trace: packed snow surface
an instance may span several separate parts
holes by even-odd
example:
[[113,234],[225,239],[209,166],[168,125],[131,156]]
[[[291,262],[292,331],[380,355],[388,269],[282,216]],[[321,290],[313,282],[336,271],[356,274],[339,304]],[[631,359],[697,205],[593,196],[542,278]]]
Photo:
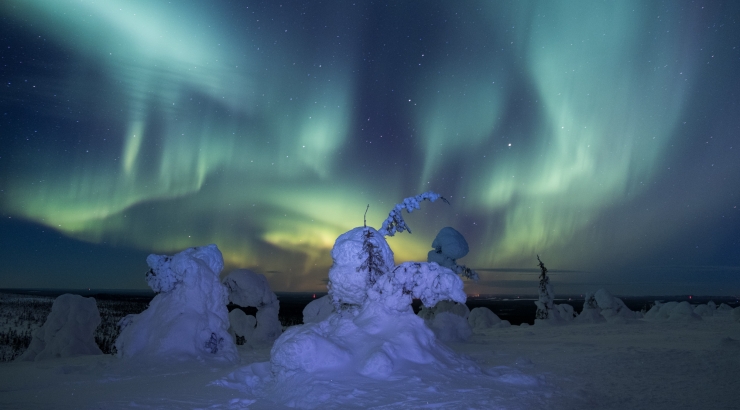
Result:
[[639,319],[625,323],[607,322],[553,326],[517,326],[476,330],[468,342],[452,342],[446,345],[456,356],[465,357],[481,369],[480,373],[451,373],[441,369],[434,371],[411,371],[394,377],[380,378],[385,360],[378,358],[370,375],[330,371],[295,376],[297,381],[289,387],[263,384],[262,380],[272,377],[269,361],[269,348],[238,347],[241,364],[197,361],[151,364],[107,355],[81,356],[36,362],[0,362],[0,408],[15,409],[275,409],[298,408],[336,409],[397,409],[420,408],[458,409],[636,409],[664,410],[675,409],[736,409],[738,394],[737,369],[740,364],[740,324],[731,317],[736,309],[722,316],[695,321],[651,321]]
[[94,339],[94,333],[101,320],[95,299],[71,294],[63,294],[56,298],[52,306],[51,311],[45,323],[39,328],[34,331],[30,347],[16,360],[25,361],[37,361],[81,355],[97,355],[102,354]]

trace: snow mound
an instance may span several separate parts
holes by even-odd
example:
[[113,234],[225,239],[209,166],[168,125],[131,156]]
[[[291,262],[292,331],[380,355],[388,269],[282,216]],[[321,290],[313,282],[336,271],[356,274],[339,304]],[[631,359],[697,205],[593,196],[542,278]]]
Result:
[[54,300],[51,311],[45,323],[33,332],[31,343],[28,348],[17,360],[22,361],[39,361],[57,358],[71,357],[79,355],[91,355],[102,354],[94,339],[94,333],[101,320],[95,299],[71,294],[62,294]]
[[471,310],[468,316],[468,322],[470,326],[474,331],[478,331],[492,328],[507,327],[512,326],[508,320],[502,320],[493,312],[489,308],[483,307],[478,307]]
[[731,315],[732,319],[737,322],[740,322],[740,307],[735,307],[731,313]]
[[[273,342],[282,332],[282,326],[279,320],[279,302],[276,295],[271,289],[265,276],[246,269],[233,270],[223,281],[228,291],[228,301],[242,307],[257,307],[256,320],[256,327],[248,331],[249,337],[245,333],[241,333],[232,325],[232,333],[244,337],[247,344],[251,345],[268,344]],[[247,330],[239,329],[243,332],[247,332]]]
[[196,359],[201,360],[211,358],[219,360],[236,361],[238,357],[232,336],[228,333],[229,321],[227,306],[227,290],[219,280],[219,274],[223,267],[223,257],[215,244],[187,249],[173,256],[151,255],[146,260],[151,269],[147,274],[147,282],[158,293],[143,313],[125,316],[119,323],[121,332],[115,344],[120,358],[169,359]]
[[335,311],[328,294],[322,297],[311,301],[303,310],[303,324],[321,322],[327,318]]

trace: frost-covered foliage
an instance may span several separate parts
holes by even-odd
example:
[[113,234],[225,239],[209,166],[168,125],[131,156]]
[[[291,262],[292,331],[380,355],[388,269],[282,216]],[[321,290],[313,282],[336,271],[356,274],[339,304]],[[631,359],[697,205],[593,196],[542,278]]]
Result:
[[229,323],[227,305],[227,290],[219,280],[219,274],[223,267],[223,257],[215,244],[187,249],[173,256],[151,255],[146,260],[151,269],[147,275],[147,282],[158,293],[145,311],[137,315],[128,315],[120,321],[121,333],[116,341],[117,355],[122,358],[169,359],[212,359],[236,361],[238,357],[233,339],[228,332]]
[[427,262],[435,262],[454,271],[459,275],[476,281],[480,278],[475,271],[463,265],[459,265],[456,260],[462,258],[470,251],[466,240],[458,231],[450,227],[444,227],[436,236],[432,244],[433,250],[429,251]]
[[[329,273],[329,294],[334,310],[322,321],[306,320],[306,324],[289,328],[275,343],[271,352],[271,367],[278,381],[286,381],[296,374],[311,374],[324,371],[348,372],[374,378],[386,378],[393,373],[418,365],[430,365],[441,368],[452,369],[464,367],[476,368],[472,363],[458,357],[438,341],[434,334],[411,309],[412,298],[419,298],[425,306],[434,306],[444,299],[464,303],[466,298],[462,281],[454,272],[435,263],[423,263],[407,262],[394,267],[393,253],[382,235],[370,227],[358,227],[340,236],[332,249],[333,264]],[[328,303],[315,301],[317,311],[328,311]],[[465,336],[465,330],[454,327],[456,336]],[[374,251],[373,264],[367,263],[368,255]],[[456,316],[462,321],[469,333],[469,327],[464,318]],[[367,246],[368,241],[372,242],[372,247]]]
[[537,257],[541,271],[541,272],[538,290],[538,299],[535,303],[537,307],[536,315],[536,319],[546,319],[550,318],[554,302],[554,290],[552,284],[551,284],[547,275],[548,270],[538,256]]
[[257,307],[256,320],[256,328],[253,323],[251,329],[247,326],[245,321],[250,319],[243,318],[232,310],[229,316],[230,322],[232,318],[239,321],[236,328],[232,322],[230,332],[237,336],[245,338],[246,343],[250,345],[269,344],[279,337],[282,332],[282,327],[278,317],[279,309],[279,302],[276,295],[271,289],[265,276],[245,269],[233,270],[223,281],[228,291],[228,298],[230,302],[242,307]]
[[478,307],[471,310],[468,318],[468,322],[473,331],[480,331],[492,328],[508,327],[511,326],[510,321],[500,319],[497,315],[488,308],[484,307]]
[[328,294],[320,298],[312,300],[303,310],[303,324],[320,322],[328,318],[331,314],[335,312],[334,307],[331,301],[331,297]]
[[388,218],[383,223],[379,231],[382,236],[393,236],[397,233],[401,233],[405,230],[411,233],[410,229],[406,224],[401,213],[404,209],[409,213],[416,209],[420,209],[420,203],[426,200],[433,202],[439,199],[441,199],[446,202],[448,201],[433,191],[429,191],[413,197],[405,198],[402,203],[396,204],[389,214]]
[[86,298],[78,295],[64,294],[56,298],[44,325],[34,331],[32,335],[32,339],[29,348],[16,360],[25,361],[37,361],[81,355],[88,355],[103,354],[95,342],[94,333],[101,321],[100,315],[94,298]]

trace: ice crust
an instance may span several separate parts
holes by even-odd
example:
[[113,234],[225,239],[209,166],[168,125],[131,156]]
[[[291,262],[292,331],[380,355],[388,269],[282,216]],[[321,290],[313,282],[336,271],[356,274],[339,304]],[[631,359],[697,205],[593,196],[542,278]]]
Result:
[[94,339],[94,333],[101,320],[95,299],[71,294],[62,294],[54,300],[51,311],[44,324],[33,332],[31,342],[27,350],[15,360],[24,361],[41,361],[51,359],[70,357],[81,355],[91,355],[102,354]]
[[236,361],[238,357],[232,336],[228,333],[229,323],[227,304],[227,289],[219,280],[219,274],[223,267],[223,257],[215,244],[187,249],[173,256],[151,255],[146,260],[151,269],[147,276],[147,283],[158,293],[144,312],[124,317],[119,324],[122,330],[115,344],[120,358],[135,358],[158,360],[197,360],[213,359],[225,361]]

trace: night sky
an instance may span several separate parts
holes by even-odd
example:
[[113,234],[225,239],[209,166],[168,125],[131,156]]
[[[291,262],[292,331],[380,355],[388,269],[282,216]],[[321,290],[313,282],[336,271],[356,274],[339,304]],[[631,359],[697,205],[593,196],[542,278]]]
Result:
[[550,270],[556,293],[580,293],[604,288],[615,294],[739,294],[740,285],[740,2],[698,1],[396,1],[258,1],[4,0],[0,5],[0,261],[0,287],[85,288],[145,288],[146,255],[214,243],[222,250],[228,268],[248,267],[266,275],[275,291],[324,291],[332,244],[338,235],[361,224],[368,203],[367,224],[379,228],[394,203],[431,189],[450,201],[428,203],[405,219],[413,231],[388,238],[397,260],[425,260],[437,231],[449,225],[467,237],[471,252],[458,262],[479,270],[481,282],[466,284],[468,293],[536,293],[538,254]]

